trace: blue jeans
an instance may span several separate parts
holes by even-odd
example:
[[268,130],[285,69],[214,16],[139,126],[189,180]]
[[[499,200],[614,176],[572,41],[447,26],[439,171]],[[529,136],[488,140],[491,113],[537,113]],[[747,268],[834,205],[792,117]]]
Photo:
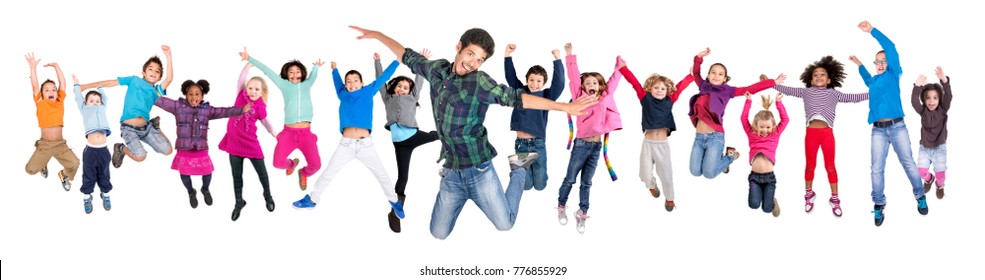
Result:
[[444,239],[451,233],[466,201],[470,199],[478,206],[499,231],[505,231],[512,228],[517,216],[520,201],[523,191],[522,187],[527,176],[527,169],[519,168],[510,172],[510,182],[504,194],[498,176],[490,160],[474,167],[462,169],[455,169],[443,168],[441,172],[442,176],[440,187],[431,216],[430,229],[431,233],[435,238]]
[[732,163],[733,159],[723,154],[724,148],[724,134],[720,132],[712,132],[710,133],[696,133],[690,159],[689,169],[693,176],[703,176],[710,179],[714,178],[720,174]]
[[889,147],[892,146],[911,184],[912,190],[915,198],[918,199],[924,195],[921,179],[915,162],[912,155],[911,143],[905,123],[901,121],[885,128],[881,128],[873,126],[871,137],[871,170],[872,190],[871,194],[874,204],[879,205],[886,205],[886,198],[884,193],[885,183],[884,174]]
[[566,175],[559,190],[558,202],[560,206],[565,206],[576,177],[580,171],[581,175],[581,183],[579,191],[579,207],[581,211],[587,213],[589,206],[589,198],[592,181],[599,159],[602,142],[590,142],[575,138],[568,166]]
[[756,209],[762,207],[762,211],[768,213],[772,212],[775,206],[773,201],[776,187],[776,178],[774,172],[762,173],[751,172],[748,177],[749,185],[749,189],[748,204],[751,209]]
[[515,141],[515,149],[516,153],[526,153],[533,152],[538,154],[538,160],[532,164],[528,173],[524,189],[525,190],[535,189],[539,191],[544,190],[546,187],[548,177],[547,170],[547,157],[546,153],[545,140],[541,138],[530,138],[526,139],[522,138],[517,138]]

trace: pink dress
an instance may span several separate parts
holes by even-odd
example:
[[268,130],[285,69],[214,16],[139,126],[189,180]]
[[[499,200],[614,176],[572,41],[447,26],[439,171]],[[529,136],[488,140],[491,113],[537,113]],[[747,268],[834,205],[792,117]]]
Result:
[[[219,145],[219,149],[227,152],[232,155],[246,158],[263,159],[264,157],[260,144],[257,137],[257,121],[265,119],[267,115],[266,106],[262,99],[258,98],[254,103],[251,109],[240,116],[230,118],[227,125],[227,131]],[[238,93],[234,106],[241,107],[250,102],[245,88]]]

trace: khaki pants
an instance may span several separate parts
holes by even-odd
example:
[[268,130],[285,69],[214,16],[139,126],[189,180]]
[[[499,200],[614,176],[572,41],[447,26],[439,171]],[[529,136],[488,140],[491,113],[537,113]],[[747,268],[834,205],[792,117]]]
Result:
[[65,140],[52,141],[46,140],[38,140],[35,144],[36,149],[25,167],[27,173],[33,175],[39,172],[46,167],[51,158],[54,157],[63,167],[64,174],[70,181],[74,179],[80,163],[78,158],[67,145]]

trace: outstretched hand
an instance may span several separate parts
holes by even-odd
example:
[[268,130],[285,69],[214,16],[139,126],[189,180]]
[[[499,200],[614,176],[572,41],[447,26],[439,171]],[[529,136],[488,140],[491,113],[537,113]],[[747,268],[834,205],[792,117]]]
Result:
[[937,66],[935,70],[935,73],[939,79],[941,83],[947,83],[948,81],[947,77],[940,66]]
[[331,69],[336,69],[337,67],[337,65],[335,61],[331,61],[330,64]]
[[857,66],[861,66],[862,64],[862,62],[854,55],[850,55],[849,58],[849,60],[853,62]]
[[78,85],[79,83],[77,78],[75,74],[73,72],[72,77],[73,83],[74,85]]
[[355,26],[348,26],[351,28],[361,33],[361,35],[356,37],[358,38],[356,39],[379,39],[381,34],[379,31],[371,30],[366,29]]
[[697,56],[703,58],[708,55],[710,54],[710,48],[706,47],[706,49],[698,53]]
[[570,103],[564,105],[564,111],[574,116],[580,116],[585,114],[584,110],[588,107],[593,105],[597,103],[598,101],[597,97],[593,95],[586,95]]
[[29,53],[25,55],[25,57],[31,68],[36,68],[36,66],[40,63],[40,59],[36,59],[34,53]]
[[775,79],[774,78],[775,84],[781,84],[785,81],[786,77],[786,75],[782,73]]
[[374,52],[374,55],[373,56],[374,60],[380,60],[380,56],[379,53]]
[[926,79],[927,79],[925,75],[921,74],[921,76],[920,74],[915,82],[915,84],[917,87],[921,87],[925,85],[926,83]]
[[775,98],[774,103],[778,102],[782,101],[781,100],[784,96],[785,95],[781,92],[778,92]]
[[572,43],[568,42],[569,43],[566,43],[564,47],[567,56],[568,55],[572,55]]
[[250,102],[246,104],[245,105],[242,110],[243,113],[245,113],[249,111],[252,107],[254,104],[254,102]]
[[[752,100],[752,94],[748,91],[744,93],[744,95],[747,101],[748,100]],[[763,76],[765,76],[764,74]]]
[[512,43],[511,43],[509,44],[508,44],[504,52],[504,56],[506,57],[510,57],[512,52],[515,51],[516,47],[516,45]]
[[616,68],[618,69],[622,69],[620,68],[626,67],[626,63],[625,62],[621,57],[622,56],[617,56],[616,63]]
[[171,48],[167,45],[162,45],[162,50],[166,57],[171,57]]
[[759,77],[760,81],[764,81],[769,79],[768,76],[764,75],[766,74],[761,74]]
[[870,33],[873,27],[872,26],[868,21],[862,21],[862,22],[858,24],[858,26],[863,32]]
[[426,59],[430,59],[431,55],[432,55],[430,50],[426,48],[422,48],[422,50],[420,54]]
[[312,63],[315,65],[319,67],[321,67],[326,63],[323,61],[319,58],[319,59]]
[[49,67],[58,68],[58,64],[55,62],[51,62],[53,63],[48,63],[43,66],[45,67]]
[[561,57],[560,52],[561,51],[557,49],[553,49],[552,52],[553,55],[555,59],[560,59]]
[[244,45],[244,48],[242,52],[239,52],[239,54],[241,57],[242,61],[247,61],[250,57],[250,56],[247,51],[246,47]]

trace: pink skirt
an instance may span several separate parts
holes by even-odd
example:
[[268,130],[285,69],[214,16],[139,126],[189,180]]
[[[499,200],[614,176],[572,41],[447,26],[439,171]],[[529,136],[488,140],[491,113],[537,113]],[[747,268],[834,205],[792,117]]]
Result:
[[174,170],[178,170],[181,175],[207,175],[213,173],[214,169],[208,150],[178,150],[173,160],[171,168]]

